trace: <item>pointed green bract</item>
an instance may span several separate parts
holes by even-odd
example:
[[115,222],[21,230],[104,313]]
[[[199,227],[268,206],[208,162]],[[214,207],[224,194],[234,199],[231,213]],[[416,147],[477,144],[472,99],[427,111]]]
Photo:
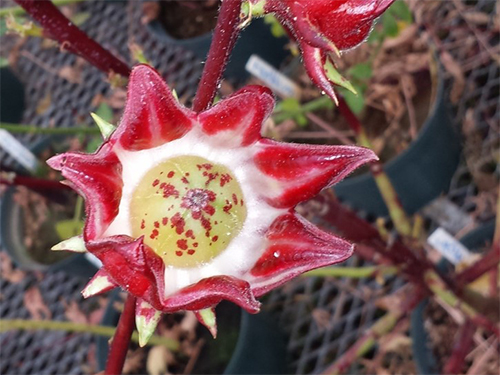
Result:
[[96,123],[100,130],[103,138],[105,140],[109,138],[114,131],[115,131],[116,127],[103,119],[96,114],[95,113],[91,113],[91,115],[93,119]]
[[117,286],[113,280],[108,276],[106,272],[101,269],[94,276],[89,282],[83,290],[82,294],[84,298],[88,298],[101,293],[111,290]]
[[142,300],[138,300],[136,307],[136,327],[138,331],[139,335],[139,344],[141,347],[145,346],[155,331],[161,317],[161,312],[155,309],[148,303]]
[[56,251],[70,251],[74,252],[83,253],[87,252],[87,247],[86,249],[85,243],[82,236],[75,236],[61,242],[55,245],[51,248],[51,250]]
[[216,320],[215,307],[210,307],[212,308],[208,308],[201,310],[195,312],[196,316],[200,323],[207,327],[215,340],[217,333],[217,327]]
[[353,93],[357,95],[357,92],[353,86],[346,78],[342,77],[333,64],[329,59],[327,59],[324,65],[325,72],[329,80],[333,83],[348,90]]

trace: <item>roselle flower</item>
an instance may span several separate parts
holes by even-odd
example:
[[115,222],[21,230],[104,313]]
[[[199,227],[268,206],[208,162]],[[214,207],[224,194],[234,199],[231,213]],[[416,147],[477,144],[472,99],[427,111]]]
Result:
[[281,143],[261,137],[260,132],[263,123],[273,110],[274,100],[269,90],[259,86],[247,86],[203,113],[197,114],[179,104],[156,71],[145,65],[139,65],[132,72],[129,82],[127,103],[120,123],[95,154],[67,153],[52,157],[47,164],[61,172],[71,185],[85,198],[87,219],[82,236],[64,241],[54,248],[76,251],[90,251],[104,264],[82,292],[85,298],[119,286],[137,297],[136,320],[142,345],[153,332],[161,314],[190,309],[215,334],[214,307],[222,300],[232,301],[251,313],[258,313],[260,305],[256,298],[305,271],[343,261],[353,253],[353,245],[312,225],[294,212],[295,205],[316,195],[320,190],[337,182],[359,166],[377,158],[371,150],[353,146],[318,146]]
[[249,0],[250,12],[258,14],[274,13],[288,32],[297,42],[302,52],[306,69],[313,82],[335,100],[335,95],[332,84],[342,86],[354,92],[354,90],[350,84],[338,74],[328,53],[334,53],[340,56],[340,52],[354,48],[364,41],[368,36],[375,19],[381,15],[395,0]]

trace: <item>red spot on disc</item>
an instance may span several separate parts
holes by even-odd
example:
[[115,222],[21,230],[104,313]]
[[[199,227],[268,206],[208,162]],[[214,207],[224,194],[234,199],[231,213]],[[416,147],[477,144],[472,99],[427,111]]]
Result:
[[182,234],[184,231],[185,224],[185,220],[181,217],[180,213],[176,213],[171,219],[171,228],[176,228],[176,233],[178,234]]
[[155,228],[159,228],[160,226],[160,224],[157,220],[156,222],[155,220],[154,225]]
[[183,255],[182,251],[176,251],[175,254],[180,257],[181,256]]
[[172,178],[175,174],[175,172],[174,171],[170,171],[167,176],[168,178]]
[[196,252],[195,251],[194,249],[190,249],[186,252],[190,255],[192,255]]
[[218,238],[218,236],[214,236],[212,239],[213,242],[217,242]]
[[152,184],[153,187],[155,187],[161,182],[157,179],[156,178]]
[[177,241],[177,247],[182,250],[187,250],[188,246],[187,244],[187,240],[185,239],[181,239]]

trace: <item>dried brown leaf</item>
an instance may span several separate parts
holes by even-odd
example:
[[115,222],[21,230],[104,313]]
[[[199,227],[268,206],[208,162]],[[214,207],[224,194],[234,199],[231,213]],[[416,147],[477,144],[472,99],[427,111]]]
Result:
[[42,115],[43,114],[47,111],[51,104],[52,97],[50,92],[48,92],[38,103],[35,110],[38,115]]
[[166,347],[162,346],[155,346],[149,351],[146,362],[146,367],[148,374],[153,375],[161,375],[169,373],[168,370],[168,365],[175,363],[175,357]]
[[453,104],[457,104],[465,88],[465,78],[464,73],[460,65],[453,58],[448,52],[444,51],[441,54],[441,61],[445,67],[446,71],[452,75],[454,79],[452,88],[450,91],[450,100]]
[[37,286],[33,286],[25,292],[23,299],[24,299],[24,304],[26,308],[30,313],[34,321],[35,320],[39,320],[50,319],[52,316],[51,312],[45,303],[42,296],[40,291]]
[[129,350],[124,364],[123,371],[124,374],[137,374],[142,367],[145,354],[144,350],[140,349],[136,349],[138,350]]
[[75,323],[84,324],[88,324],[89,320],[85,314],[81,311],[78,305],[75,301],[71,301],[69,304],[64,301],[63,300],[63,304],[65,309],[65,315],[68,320]]
[[3,279],[11,283],[16,284],[22,281],[26,275],[26,273],[18,269],[14,269],[12,262],[9,256],[4,252],[0,250],[0,265],[1,275]]
[[488,25],[491,19],[491,16],[483,12],[467,11],[468,12],[464,12],[462,16],[463,16],[465,20],[472,24],[479,26],[483,26]]
[[160,7],[159,3],[156,1],[145,1],[142,5],[142,9],[143,17],[141,18],[141,22],[143,25],[147,24],[156,19],[159,17]]
[[312,312],[313,321],[314,320],[318,327],[319,331],[322,331],[330,328],[331,326],[331,313],[325,309],[315,308]]

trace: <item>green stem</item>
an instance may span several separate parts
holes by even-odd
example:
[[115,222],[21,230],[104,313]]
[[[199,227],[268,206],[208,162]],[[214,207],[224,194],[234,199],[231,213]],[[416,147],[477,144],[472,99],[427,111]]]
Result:
[[500,246],[500,185],[498,190],[497,209],[496,216],[495,229],[493,243],[494,246]]
[[357,267],[336,267],[327,267],[314,270],[308,272],[302,275],[304,276],[311,277],[315,276],[318,277],[337,277],[360,278],[373,277],[380,274],[381,275],[388,276],[393,275],[397,273],[397,267],[381,267],[377,266]]
[[[449,290],[444,282],[436,272],[432,270],[427,270],[424,275],[424,279],[429,288],[438,299],[453,308],[460,309],[471,321],[488,329],[498,337],[500,337],[500,329],[489,319],[475,308],[460,298],[450,290]],[[477,308],[481,308],[481,306],[477,306]]]
[[[16,7],[12,7],[4,8],[0,9],[0,17],[4,17],[10,14],[14,16],[20,16],[25,14],[26,12],[23,8],[19,6],[14,6]],[[86,1],[84,0],[52,0],[53,4],[57,6],[61,6]]]
[[[39,321],[17,319],[11,320],[5,319],[0,319],[0,333],[12,330],[47,330],[62,331],[78,333],[89,333],[110,338],[114,336],[116,329],[112,327],[82,324],[70,322],[54,321],[49,320]],[[160,345],[172,350],[178,350],[180,344],[175,340],[153,335],[146,345]],[[131,339],[138,344],[138,335],[135,331]]]
[[272,116],[276,123],[280,123],[286,120],[294,117],[299,114],[303,114],[316,111],[317,110],[327,108],[333,108],[333,103],[330,97],[326,96],[320,97],[309,102],[301,106],[297,111],[289,112],[290,111],[284,112],[278,112]]
[[87,128],[83,127],[71,127],[49,128],[43,128],[38,126],[32,125],[17,124],[7,123],[0,123],[0,129],[4,129],[8,131],[14,133],[30,133],[35,134],[58,135],[64,135],[87,134],[95,134],[99,135],[100,133],[99,129],[95,127],[91,127]]

